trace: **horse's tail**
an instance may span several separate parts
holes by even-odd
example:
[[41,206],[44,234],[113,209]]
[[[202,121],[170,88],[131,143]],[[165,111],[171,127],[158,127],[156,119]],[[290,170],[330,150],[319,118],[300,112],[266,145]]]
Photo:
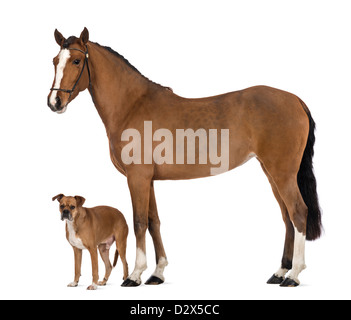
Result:
[[119,253],[116,247],[115,257],[114,258],[113,266],[114,268],[117,264],[117,262],[119,255]]
[[322,231],[321,212],[318,199],[316,179],[313,170],[313,163],[312,159],[314,154],[314,149],[315,137],[314,133],[315,129],[315,123],[308,108],[302,100],[300,100],[303,107],[308,116],[309,120],[309,133],[307,143],[300,166],[297,178],[300,191],[304,201],[308,209],[307,224],[306,239],[311,241],[318,239],[321,235]]

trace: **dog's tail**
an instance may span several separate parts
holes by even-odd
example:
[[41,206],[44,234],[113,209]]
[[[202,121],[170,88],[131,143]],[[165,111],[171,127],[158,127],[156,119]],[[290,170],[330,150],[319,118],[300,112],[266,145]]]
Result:
[[322,231],[321,212],[318,199],[317,190],[316,179],[314,175],[313,168],[313,164],[312,160],[314,153],[314,149],[315,137],[314,133],[315,129],[315,123],[308,108],[302,100],[299,100],[308,116],[309,120],[309,133],[306,147],[303,156],[299,171],[297,176],[299,188],[305,203],[308,208],[307,225],[307,229],[306,240],[313,240],[318,239],[321,235]]
[[114,268],[117,264],[117,262],[119,255],[119,253],[117,249],[116,250],[114,259],[113,266]]

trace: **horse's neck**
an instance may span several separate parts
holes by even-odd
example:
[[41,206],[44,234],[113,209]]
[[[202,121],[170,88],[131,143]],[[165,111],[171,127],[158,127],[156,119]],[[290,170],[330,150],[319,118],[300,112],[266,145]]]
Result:
[[92,97],[97,110],[105,126],[108,133],[111,133],[119,127],[140,97],[146,94],[150,86],[150,82],[127,65],[123,59],[117,57],[102,47],[93,43],[89,43],[88,47],[89,53],[89,65],[91,73],[92,90],[91,91]]

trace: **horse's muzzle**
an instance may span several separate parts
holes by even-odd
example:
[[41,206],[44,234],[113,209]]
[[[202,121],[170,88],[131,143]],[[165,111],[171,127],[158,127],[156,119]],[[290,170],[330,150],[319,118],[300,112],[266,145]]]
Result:
[[50,109],[54,112],[60,112],[65,108],[62,104],[61,100],[59,96],[56,96],[55,101],[55,105],[51,104],[50,99],[50,97],[48,97],[47,104]]

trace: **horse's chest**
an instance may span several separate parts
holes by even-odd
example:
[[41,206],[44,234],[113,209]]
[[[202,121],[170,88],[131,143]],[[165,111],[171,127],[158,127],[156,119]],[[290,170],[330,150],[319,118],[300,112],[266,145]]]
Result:
[[124,175],[126,174],[125,171],[122,160],[121,161],[120,153],[119,153],[115,150],[120,150],[119,146],[118,148],[114,147],[114,145],[110,140],[110,157],[112,162],[118,171]]
[[67,222],[68,242],[72,245],[72,246],[82,250],[86,249],[82,241],[77,235],[71,222]]

